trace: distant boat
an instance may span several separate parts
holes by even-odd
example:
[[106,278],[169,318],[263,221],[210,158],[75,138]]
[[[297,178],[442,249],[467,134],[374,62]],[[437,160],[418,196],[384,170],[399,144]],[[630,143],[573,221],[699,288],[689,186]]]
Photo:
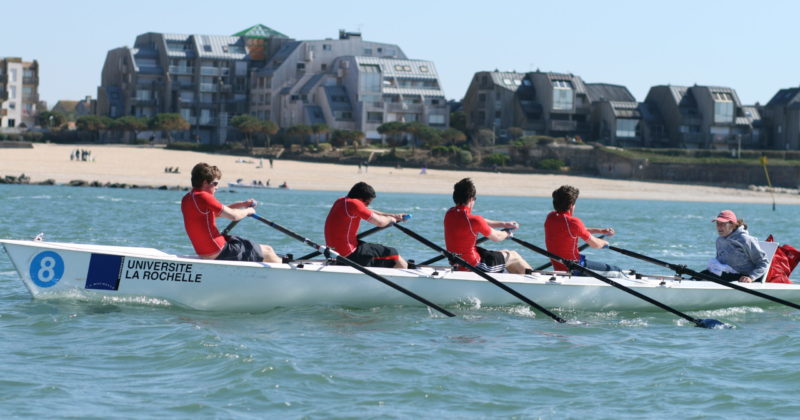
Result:
[[[158,300],[198,310],[247,312],[268,310],[273,308],[312,305],[340,305],[362,307],[381,305],[420,305],[417,301],[348,266],[329,265],[322,261],[299,261],[287,263],[263,263],[208,260],[170,254],[151,248],[48,242],[33,240],[0,240],[24,284],[34,298],[49,298],[78,300],[95,299],[123,302],[148,302]],[[564,272],[543,271],[525,275],[501,273],[492,276],[545,307],[597,311],[655,311],[657,307],[591,277],[574,276]],[[447,305],[520,305],[518,299],[471,272],[455,271],[450,266],[426,266],[413,269],[371,268],[376,273],[438,304]],[[770,301],[708,281],[689,281],[670,276],[630,275],[614,279],[619,283],[675,308],[699,310],[739,306],[774,306]],[[800,302],[800,284],[742,283],[742,287],[762,292],[796,303]]]
[[238,188],[261,189],[288,189],[288,187],[282,187],[277,186],[252,184],[240,183],[235,183],[231,182],[227,184],[229,188]]

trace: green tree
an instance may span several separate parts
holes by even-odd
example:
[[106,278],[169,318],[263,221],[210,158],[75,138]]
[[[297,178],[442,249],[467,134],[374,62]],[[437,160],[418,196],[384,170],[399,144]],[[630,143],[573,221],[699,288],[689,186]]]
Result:
[[378,133],[384,136],[388,137],[388,142],[390,146],[395,147],[399,146],[402,139],[402,135],[406,133],[407,124],[399,121],[394,121],[381,124],[377,129]]
[[518,127],[509,127],[508,131],[510,138],[512,141],[520,138],[524,135],[524,131],[520,128]]
[[142,117],[130,116],[131,115],[118,118],[115,120],[117,128],[122,131],[132,133],[131,143],[133,143],[137,140],[139,132],[146,130],[148,127],[148,122],[146,118]]
[[111,128],[113,121],[111,118],[105,116],[88,115],[79,117],[76,121],[76,126],[78,130],[90,133],[94,140],[99,139],[100,133],[104,130]]
[[340,148],[348,144],[352,144],[354,142],[361,142],[365,138],[365,134],[358,130],[332,130],[330,138],[330,142],[335,148]]
[[271,136],[276,134],[278,132],[279,128],[277,124],[270,120],[263,120],[260,125],[259,132],[266,136],[266,143],[268,148],[271,147]]
[[313,132],[317,137],[316,143],[317,142],[318,143],[322,142],[322,136],[323,134],[327,134],[330,130],[329,126],[327,124],[321,123],[316,123],[311,126],[312,133]]
[[495,136],[493,130],[484,129],[480,129],[476,134],[473,139],[477,146],[490,146],[495,144]]
[[253,145],[252,135],[261,131],[262,122],[254,116],[249,114],[242,114],[234,117],[230,120],[230,124],[245,135],[245,147],[247,150],[251,150]]
[[467,128],[466,119],[466,113],[463,111],[457,111],[450,114],[450,127],[454,128],[464,133],[468,132]]
[[446,142],[452,145],[457,145],[461,144],[467,140],[467,137],[465,133],[455,128],[450,127],[444,130],[440,134],[441,138]]
[[149,121],[149,127],[154,130],[158,130],[166,134],[168,143],[172,143],[172,131],[184,131],[190,129],[190,125],[180,114],[174,113],[161,113],[152,117]]
[[304,144],[308,136],[312,133],[312,129],[310,126],[303,124],[298,124],[289,127],[286,129],[285,134],[289,143],[293,143]]
[[66,118],[64,114],[57,112],[44,111],[38,113],[35,119],[37,124],[42,127],[50,129],[56,129],[62,126],[66,122]]

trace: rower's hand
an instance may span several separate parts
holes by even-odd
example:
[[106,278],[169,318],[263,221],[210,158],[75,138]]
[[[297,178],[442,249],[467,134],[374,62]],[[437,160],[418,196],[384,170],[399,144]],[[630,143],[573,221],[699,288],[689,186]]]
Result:
[[504,226],[502,226],[506,229],[514,230],[519,228],[519,223],[515,221],[510,221],[508,222],[504,222]]
[[402,222],[407,220],[411,217],[407,214],[402,213],[400,214],[393,214],[392,217],[393,218],[395,222]]
[[753,279],[748,276],[741,276],[739,280],[739,282],[745,283],[749,283],[753,282]]
[[609,236],[609,237],[614,235],[615,234],[615,230],[613,228],[609,227],[608,227],[601,230],[601,233],[606,235]]
[[254,199],[251,198],[244,202],[245,206],[246,207],[250,207],[255,208],[258,204],[258,202]]

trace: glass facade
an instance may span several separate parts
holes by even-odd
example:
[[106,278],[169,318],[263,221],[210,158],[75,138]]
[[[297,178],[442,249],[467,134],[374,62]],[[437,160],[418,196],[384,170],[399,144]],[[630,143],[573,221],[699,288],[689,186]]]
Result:
[[562,80],[556,80],[552,82],[553,84],[553,110],[572,110],[574,99],[572,83],[570,81]]

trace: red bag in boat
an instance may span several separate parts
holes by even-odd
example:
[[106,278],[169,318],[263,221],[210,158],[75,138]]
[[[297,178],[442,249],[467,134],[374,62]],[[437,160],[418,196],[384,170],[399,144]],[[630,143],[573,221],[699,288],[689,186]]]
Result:
[[[800,251],[788,244],[785,244],[778,247],[773,257],[771,266],[766,278],[766,282],[777,283],[791,283],[789,276],[800,261]],[[773,242],[774,240],[771,234],[767,239],[768,242]]]

